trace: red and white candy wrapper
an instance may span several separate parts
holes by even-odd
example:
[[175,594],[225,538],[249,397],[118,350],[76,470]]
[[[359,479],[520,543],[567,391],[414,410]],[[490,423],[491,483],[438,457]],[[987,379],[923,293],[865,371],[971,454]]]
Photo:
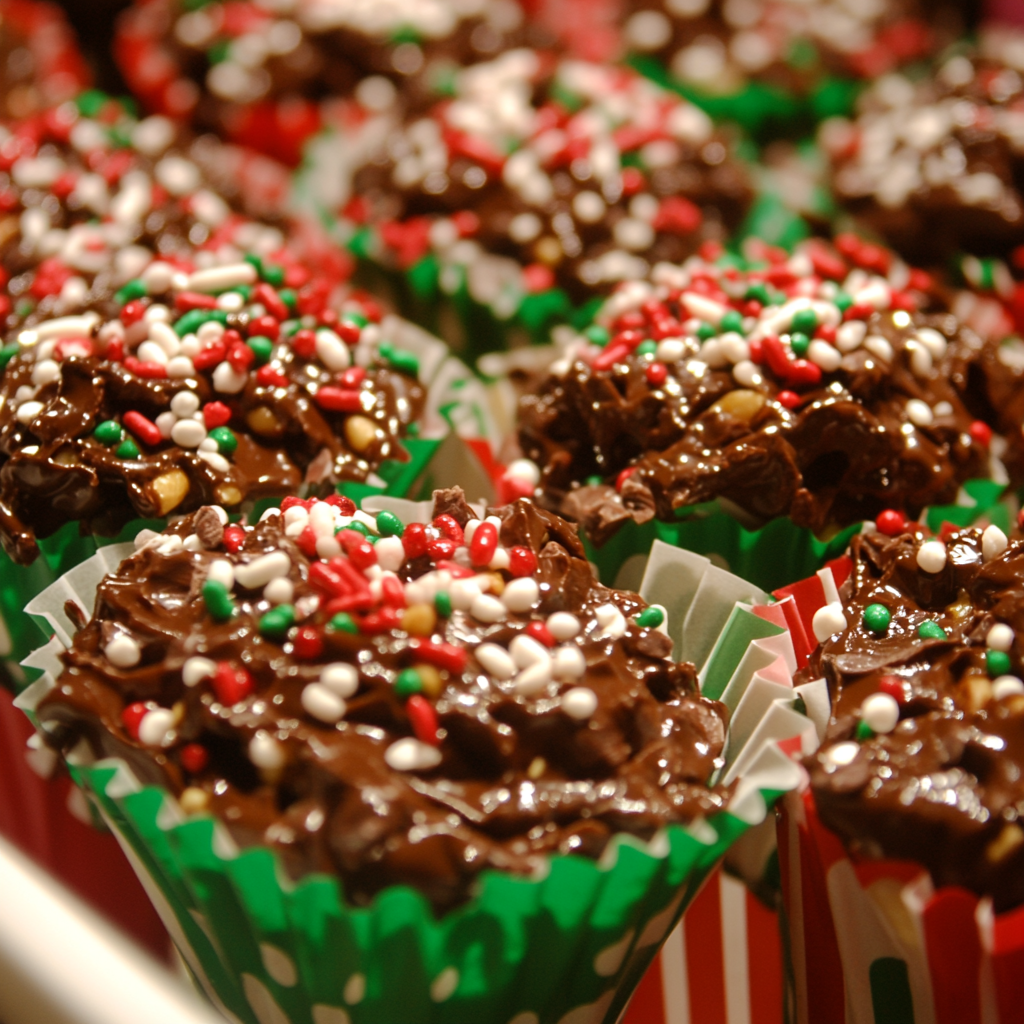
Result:
[[631,1000],[622,1024],[784,1024],[782,952],[777,914],[760,903],[742,883],[721,871],[712,876],[668,939]]

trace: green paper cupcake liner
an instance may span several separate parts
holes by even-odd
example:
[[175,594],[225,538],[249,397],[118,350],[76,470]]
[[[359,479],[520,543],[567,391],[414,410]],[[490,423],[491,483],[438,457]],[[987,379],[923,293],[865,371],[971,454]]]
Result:
[[[340,483],[337,491],[358,501],[371,495],[416,496],[433,487],[441,477],[445,486],[464,482],[472,494],[490,495],[489,482],[465,443],[466,439],[489,441],[497,436],[483,386],[465,364],[451,355],[446,345],[414,324],[389,316],[381,326],[395,346],[417,356],[421,381],[427,385],[428,393],[423,419],[426,427],[422,434],[409,436],[402,442],[409,457],[407,461],[387,460],[363,483]],[[83,533],[79,523],[68,523],[50,537],[39,541],[40,555],[31,566],[18,565],[0,548],[0,684],[19,692],[30,680],[21,663],[51,633],[44,623],[25,612],[44,589],[103,548],[132,540],[144,529],[163,529],[166,521],[137,519],[127,524],[115,538]],[[258,515],[267,507],[279,504],[279,498],[257,501],[248,513]]]
[[[230,1020],[266,1024],[613,1024],[659,948],[723,855],[748,829],[764,821],[775,800],[798,784],[800,771],[778,745],[814,727],[792,708],[794,692],[775,700],[758,672],[775,657],[767,647],[790,639],[785,629],[752,613],[752,604],[765,603],[765,594],[697,556],[658,544],[652,554],[641,592],[667,609],[677,654],[701,654],[706,689],[733,711],[722,777],[736,786],[727,810],[685,827],[671,825],[646,842],[625,834],[614,837],[599,862],[575,856],[552,856],[542,878],[485,872],[471,901],[438,919],[422,896],[404,885],[387,888],[368,908],[349,907],[335,878],[316,874],[291,883],[272,852],[260,847],[239,851],[223,827],[209,816],[185,817],[169,792],[140,784],[126,764],[113,760],[69,766],[123,846],[200,987]],[[74,569],[36,600],[35,611],[46,616],[57,635],[27,661],[46,674],[18,700],[29,714],[53,682],[70,623],[63,610],[68,596],[89,607],[99,581],[118,552],[113,548]],[[379,497],[378,503],[400,512],[416,511],[411,503]]]

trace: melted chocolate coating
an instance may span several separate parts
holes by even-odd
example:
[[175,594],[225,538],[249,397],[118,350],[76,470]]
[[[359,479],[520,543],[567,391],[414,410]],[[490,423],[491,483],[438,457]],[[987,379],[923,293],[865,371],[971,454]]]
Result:
[[[540,605],[488,625],[463,610],[438,619],[429,638],[470,653],[463,669],[443,669],[432,702],[437,717],[440,759],[436,767],[396,770],[384,756],[395,741],[415,734],[408,705],[393,686],[399,670],[418,663],[413,637],[399,626],[376,633],[328,629],[309,575],[310,561],[283,529],[282,516],[271,516],[247,532],[241,551],[204,550],[160,554],[160,546],[147,545],[100,584],[93,618],[76,636],[57,685],[38,708],[43,731],[65,751],[85,739],[96,756],[122,756],[145,782],[205,793],[210,808],[244,847],[262,842],[278,850],[293,877],[320,870],[339,874],[350,901],[363,904],[389,884],[413,884],[441,911],[468,898],[475,877],[486,868],[530,874],[549,852],[597,857],[613,834],[624,831],[647,839],[671,822],[685,822],[723,807],[728,791],[705,786],[723,751],[726,709],[699,697],[693,665],[672,663],[666,636],[632,621],[645,603],[634,594],[609,590],[594,581],[573,527],[524,501],[493,511],[501,520],[500,543],[526,546],[537,556]],[[200,590],[214,558],[241,565],[272,549],[288,553],[299,623],[315,627],[324,647],[311,659],[297,654],[293,629],[287,642],[260,635],[259,620],[269,604],[235,584],[236,614],[218,625],[205,608]],[[472,654],[482,641],[504,646],[555,611],[570,611],[583,626],[577,644],[587,665],[573,683],[554,683],[534,696],[521,696],[489,674]],[[305,710],[302,694],[329,663],[358,666],[358,685],[339,724],[327,725]],[[230,708],[220,703],[208,679],[188,688],[181,677],[186,660],[197,655],[247,669],[254,691]],[[146,748],[126,727],[121,712],[137,700],[175,709],[176,723],[170,745]],[[120,631],[131,636],[143,653],[135,668],[116,669],[104,655],[105,644]],[[283,756],[278,768],[261,772],[246,753],[258,732],[276,737]],[[588,687],[596,697],[596,710],[582,721],[563,711],[559,694],[573,686]],[[594,609],[611,602],[627,617],[620,639],[601,639]],[[404,581],[422,579],[435,565],[428,554],[407,560],[397,574]],[[466,519],[469,512],[458,490],[439,495],[438,510]],[[186,768],[185,745],[199,743],[209,754],[199,771]],[[198,527],[197,515],[179,520],[164,536],[187,537]]]
[[[864,338],[883,339],[891,354],[880,358],[878,342],[827,354],[838,362],[796,391],[768,362],[743,364],[758,379],[741,385],[740,364],[711,368],[709,351],[683,326],[688,317],[685,297],[665,286],[630,331],[637,337],[679,334],[686,343],[673,361],[666,361],[664,381],[648,376],[652,360],[633,351],[598,370],[593,349],[562,364],[519,401],[519,440],[524,454],[540,466],[543,498],[560,513],[580,522],[596,543],[604,543],[625,521],[672,520],[679,509],[720,498],[730,501],[759,522],[783,515],[820,534],[896,507],[915,516],[927,505],[952,501],[961,482],[985,472],[985,449],[970,436],[972,419],[961,398],[983,346],[978,338],[949,315],[864,310]],[[943,351],[926,370],[912,367],[912,355],[922,328],[937,332]],[[740,290],[754,278],[739,276]],[[932,414],[913,419],[925,406]]]
[[[915,557],[922,538],[911,534],[889,538],[877,533],[856,537],[852,545],[853,573],[840,592],[848,627],[822,643],[801,675],[806,679],[825,676],[834,702],[831,722],[820,752],[806,761],[820,818],[860,857],[911,860],[926,866],[937,886],[956,885],[993,898],[998,911],[1024,903],[1024,835],[1017,821],[1024,808],[1024,694],[995,696],[985,657],[988,631],[999,622],[1011,626],[1015,635],[1009,654],[1013,673],[1020,676],[1024,619],[1019,597],[1024,564],[1024,542],[1015,539],[996,558],[983,557],[980,528],[955,533],[947,542],[947,563],[938,574],[920,570]],[[853,738],[863,700],[877,691],[885,676],[898,680],[903,690],[899,723],[893,731],[864,740],[849,763],[837,765],[830,755],[836,744]],[[884,633],[871,632],[863,623],[864,609],[879,602],[891,611],[891,623]],[[916,632],[923,621],[937,622],[946,631],[947,639],[921,639]]]

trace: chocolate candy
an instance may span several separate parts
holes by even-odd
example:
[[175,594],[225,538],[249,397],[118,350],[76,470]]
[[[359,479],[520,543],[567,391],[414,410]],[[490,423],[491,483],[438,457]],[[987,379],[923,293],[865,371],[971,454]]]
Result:
[[200,126],[297,164],[303,141],[326,123],[344,121],[346,102],[354,99],[373,108],[402,94],[402,104],[420,102],[458,66],[489,58],[525,33],[520,8],[508,0],[403,0],[391,3],[366,3],[355,0],[287,0],[270,4],[216,1],[198,6],[178,0],[158,0],[133,6],[120,21],[114,52],[126,81],[151,111],[190,119]]
[[[991,526],[957,531],[938,541],[919,529],[890,537],[877,533],[855,537],[851,549],[853,572],[839,591],[847,626],[825,639],[802,674],[805,680],[823,675],[828,681],[833,701],[831,722],[819,752],[806,761],[820,818],[857,856],[915,861],[928,869],[936,886],[960,886],[992,898],[998,911],[1024,902],[1024,835],[1017,821],[1024,796],[1021,767],[1024,756],[1024,688],[1019,637],[1024,627],[1020,597],[1024,545]],[[882,607],[888,619],[870,611]]]
[[985,443],[961,397],[984,343],[949,314],[921,312],[935,301],[929,277],[911,271],[886,251],[844,236],[839,251],[814,241],[791,255],[768,249],[759,261],[737,265],[731,257],[656,267],[649,280],[625,284],[609,299],[595,323],[582,334],[519,401],[519,438],[523,453],[540,467],[540,495],[553,507],[581,522],[596,543],[602,543],[627,520],[673,519],[681,508],[721,498],[760,523],[783,514],[819,533],[896,507],[916,516],[924,506],[953,500],[962,481],[987,472]]
[[931,75],[919,81],[897,76],[882,79],[863,95],[856,120],[826,123],[819,138],[832,160],[832,187],[837,199],[861,222],[911,260],[935,266],[964,251],[981,256],[1007,256],[1020,242],[1024,221],[1024,199],[1019,188],[1024,170],[1020,142],[1024,128],[1024,67],[1020,33],[1007,29],[988,33],[980,49],[954,53],[939,63]]
[[[721,239],[738,226],[752,198],[749,178],[732,151],[729,137],[713,129],[710,120],[696,107],[626,69],[564,59],[539,51],[519,49],[455,74],[451,96],[424,116],[408,120],[400,131],[380,132],[382,144],[369,147],[350,183],[335,200],[353,247],[396,269],[411,270],[422,261],[438,263],[440,287],[452,291],[462,280],[471,297],[503,319],[519,311],[529,297],[558,292],[566,316],[566,298],[576,305],[607,292],[620,280],[642,275],[658,260],[682,261],[708,239]],[[323,162],[312,181],[338,176],[352,142],[341,134],[316,157]]]
[[[222,510],[206,507],[150,538],[99,587],[94,617],[76,636],[56,687],[38,707],[42,731],[55,746],[125,759],[141,780],[168,786],[188,813],[213,812],[243,847],[260,843],[276,848],[293,878],[318,870],[340,875],[348,901],[363,904],[388,885],[416,886],[440,911],[465,900],[482,869],[531,873],[554,851],[597,858],[613,834],[626,832],[649,840],[660,828],[721,809],[729,791],[705,784],[722,758],[725,708],[698,695],[694,666],[671,661],[672,644],[638,596],[596,584],[573,526],[527,502],[489,510],[482,520],[457,489],[436,493],[433,524],[404,526],[384,512],[374,520],[345,499],[305,502],[289,498],[228,547]],[[510,574],[511,551],[527,549],[535,559],[530,575]],[[499,543],[480,545],[478,535],[492,527]],[[491,557],[487,565],[469,566],[484,545]]]

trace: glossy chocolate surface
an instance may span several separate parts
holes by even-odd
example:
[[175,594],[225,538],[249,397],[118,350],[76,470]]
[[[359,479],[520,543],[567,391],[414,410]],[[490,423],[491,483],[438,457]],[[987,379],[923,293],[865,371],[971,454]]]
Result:
[[[993,898],[998,911],[1024,902],[1024,834],[1017,820],[1024,809],[1024,685],[1020,680],[1023,619],[1019,597],[1024,564],[1024,544],[1017,539],[993,556],[1004,541],[973,528],[952,534],[945,543],[946,561],[938,572],[926,572],[916,559],[925,537],[919,533],[888,537],[876,533],[855,538],[851,550],[854,572],[839,592],[848,626],[825,641],[812,656],[804,676],[827,678],[833,699],[832,720],[820,751],[807,762],[820,819],[859,857],[913,860],[929,869],[936,886],[956,885]],[[883,690],[898,695],[899,723],[889,732],[864,734],[865,701]],[[871,630],[864,622],[865,608],[884,604],[892,618],[886,630]],[[921,637],[918,630],[924,622],[939,624],[947,636]]]
[[[554,851],[598,857],[613,833],[650,838],[659,828],[722,808],[728,791],[705,785],[722,754],[726,712],[720,704],[699,698],[693,665],[673,663],[667,635],[635,622],[645,603],[634,594],[609,590],[594,581],[574,527],[524,501],[495,510],[491,565],[511,562],[512,569],[465,569],[477,547],[442,543],[475,517],[457,489],[437,494],[438,525],[375,541],[379,561],[373,568],[355,569],[361,535],[330,525],[350,523],[353,507],[339,498],[336,519],[321,523],[325,506],[273,515],[246,531],[239,551],[227,553],[228,537],[210,509],[184,518],[139,551],[100,585],[93,619],[77,634],[58,684],[38,709],[44,732],[65,751],[84,739],[95,755],[124,757],[144,781],[167,785],[187,807],[212,810],[242,846],[264,843],[279,851],[293,877],[320,869],[340,875],[348,900],[362,904],[389,884],[413,884],[440,910],[464,900],[481,869],[531,873]],[[296,623],[286,634],[266,635],[269,588],[243,589],[244,565],[269,552],[284,552],[289,568],[272,586],[285,588]],[[234,616],[217,623],[204,603],[203,586],[219,560],[235,566]],[[248,692],[229,705],[217,679],[195,680],[189,658],[248,673]],[[339,710],[321,709],[331,664],[353,665]],[[348,551],[323,563],[303,553],[301,532],[314,522],[325,551]],[[127,638],[138,662],[131,668],[114,667],[112,641]],[[155,737],[137,716],[148,711],[168,716]],[[483,642],[505,653],[484,667]],[[357,583],[353,592],[323,582],[342,576]],[[515,676],[498,670],[513,647]],[[534,680],[539,659],[548,673]]]

